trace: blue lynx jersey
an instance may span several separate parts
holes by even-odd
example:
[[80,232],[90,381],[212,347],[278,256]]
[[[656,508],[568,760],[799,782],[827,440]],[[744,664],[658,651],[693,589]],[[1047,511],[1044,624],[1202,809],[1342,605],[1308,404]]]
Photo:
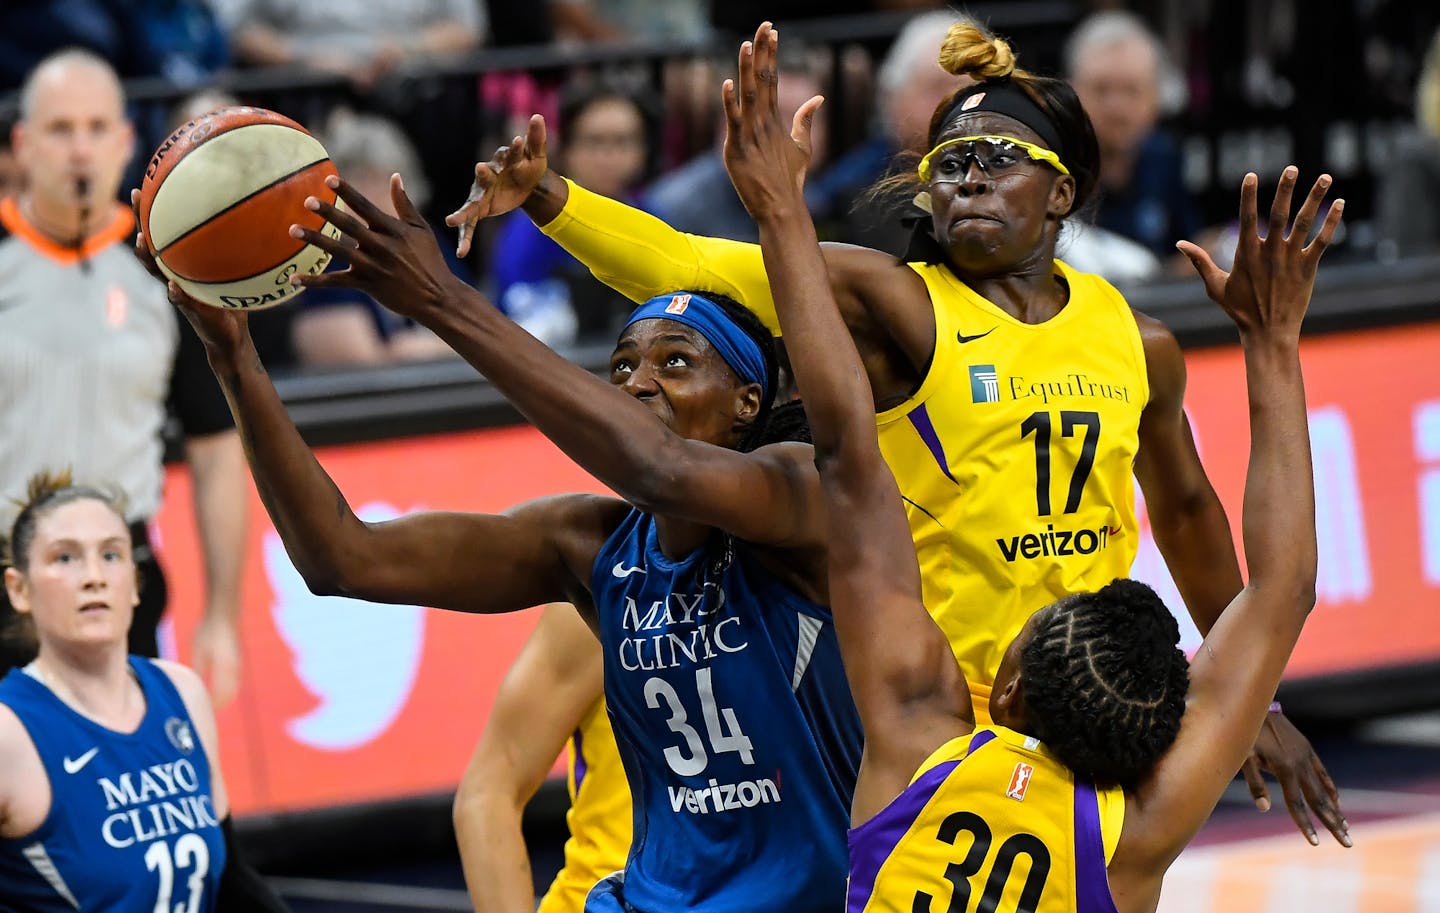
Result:
[[215,895],[226,858],[223,838],[212,802],[209,764],[180,695],[167,675],[149,660],[131,656],[129,661],[143,691],[147,710],[137,731],[127,734],[110,730],[80,715],[29,674],[15,668],[0,683],[0,701],[17,714],[37,748],[51,786],[52,806],[42,825],[27,837],[0,841],[0,908],[21,913],[92,911],[111,913],[150,913],[157,910],[209,913],[215,909]]
[[864,737],[842,665],[830,611],[793,593],[759,565],[744,547],[717,533],[713,546],[672,562],[660,551],[653,517],[634,510],[600,549],[591,574],[604,654],[605,694],[634,801],[634,836],[623,880],[623,907],[646,913],[751,913],[841,910],[848,871],[845,830]]

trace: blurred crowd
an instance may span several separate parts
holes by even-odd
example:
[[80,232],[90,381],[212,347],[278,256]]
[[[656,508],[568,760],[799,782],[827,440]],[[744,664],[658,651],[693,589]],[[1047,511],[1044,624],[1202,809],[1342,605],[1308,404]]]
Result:
[[[147,88],[130,175],[137,175],[145,151],[178,123],[228,104],[252,102],[294,116],[322,138],[342,174],[379,201],[394,170],[435,224],[464,197],[470,166],[521,131],[532,111],[547,115],[552,165],[596,192],[629,202],[688,232],[753,241],[756,233],[726,176],[719,150],[723,129],[717,89],[732,62],[736,39],[767,17],[796,28],[783,62],[780,104],[791,111],[817,92],[829,96],[806,193],[822,237],[904,253],[914,203],[871,191],[879,178],[919,161],[931,111],[958,83],[935,62],[935,48],[960,12],[929,0],[665,0],[370,0],[363,4],[323,4],[298,0],[11,0],[0,6],[0,92],[15,90],[38,61],[62,47],[86,47]],[[1440,251],[1440,38],[1440,8],[1388,0],[1338,4],[1322,28],[1302,0],[1171,2],[1091,0],[1056,32],[1016,41],[1024,66],[1070,78],[1094,123],[1104,162],[1098,204],[1061,243],[1064,260],[1124,286],[1187,273],[1174,242],[1186,237],[1210,249],[1224,266],[1235,229],[1215,200],[1231,200],[1240,174],[1290,162],[1309,137],[1325,154],[1301,165],[1333,167],[1351,205],[1347,246],[1358,256],[1385,260]],[[477,251],[451,267],[529,331],[558,348],[611,337],[629,307],[517,212],[485,226]],[[443,343],[355,294],[323,289],[255,321],[267,359],[276,367],[376,364],[447,357]],[[1335,119],[1352,127],[1310,123],[1305,100],[1337,84]],[[0,196],[25,179],[8,148],[0,152]],[[509,48],[538,49],[535,66],[484,64]],[[1337,73],[1325,47],[1306,55],[1321,40],[1345,45],[1353,65]],[[1225,126],[1234,126],[1241,155],[1229,156],[1212,141]],[[1332,158],[1359,163],[1346,175]],[[1357,96],[1366,110],[1343,110]]]

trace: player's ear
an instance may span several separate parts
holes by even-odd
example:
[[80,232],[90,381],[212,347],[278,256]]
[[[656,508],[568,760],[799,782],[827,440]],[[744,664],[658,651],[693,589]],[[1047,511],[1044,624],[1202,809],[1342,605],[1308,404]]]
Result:
[[24,575],[17,569],[13,567],[9,567],[4,570],[4,587],[10,604],[17,613],[29,613],[28,587]]

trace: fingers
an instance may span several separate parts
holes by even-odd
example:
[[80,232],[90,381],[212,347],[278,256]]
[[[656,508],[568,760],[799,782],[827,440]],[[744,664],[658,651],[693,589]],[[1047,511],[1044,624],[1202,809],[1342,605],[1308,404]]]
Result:
[[778,118],[778,31],[771,27],[755,42],[755,69],[757,84],[757,103],[761,112],[769,112]]
[[1272,771],[1279,781],[1288,811],[1297,826],[1312,846],[1319,846],[1319,839],[1307,804],[1304,788],[1294,768],[1282,767]]
[[[337,238],[325,233],[297,225],[292,225],[289,231],[290,236],[298,240],[302,240],[332,255],[345,259],[352,258],[359,246],[357,241],[351,236],[343,235]],[[292,279],[302,274],[296,273]]]
[[742,125],[740,108],[734,79],[726,79],[722,84],[722,106],[726,121],[728,137],[738,138]]
[[368,228],[379,231],[381,227],[394,222],[393,218],[382,210],[350,184],[336,176],[329,176],[325,182],[346,204],[353,216],[313,197],[306,199],[306,207],[320,214],[342,231],[356,238]]
[[1303,244],[1309,235],[1322,202],[1331,184],[1331,177],[1323,173],[1315,182],[1303,203],[1297,215],[1287,240],[1293,240]]
[[1239,220],[1240,230],[1239,235],[1242,246],[1255,238],[1258,219],[1257,211],[1258,185],[1258,178],[1255,173],[1251,172],[1246,174],[1242,181]]
[[390,186],[391,200],[395,211],[401,220],[409,224],[425,224],[425,220],[406,193],[402,177],[398,172],[391,175]]
[[[378,224],[374,221],[368,225],[353,214],[316,198],[310,197],[305,200],[306,208],[318,214],[351,240],[350,247],[358,246],[357,239],[368,234],[377,233]],[[380,214],[381,218],[394,222],[388,215]],[[298,238],[302,236],[295,233],[292,226],[291,236]]]
[[1267,233],[1267,240],[1280,240],[1284,238],[1284,231],[1291,209],[1293,191],[1298,179],[1298,169],[1294,166],[1287,166],[1282,173],[1271,208]]
[[752,42],[747,41],[742,44],[739,52],[737,93],[739,97],[739,104],[742,117],[748,116],[753,110],[756,102],[756,86],[754,72],[754,50]]
[[456,253],[457,258],[463,258],[467,256],[471,248],[476,223],[470,222],[461,225],[458,234]]
[[1263,776],[1258,758],[1253,754],[1242,764],[1242,771],[1253,800],[1258,810],[1262,812],[1268,812],[1271,806],[1268,789]]
[[797,110],[792,121],[791,138],[803,151],[808,159],[812,153],[811,138],[814,118],[824,103],[824,96],[816,95],[801,105]]
[[1318,234],[1302,252],[1312,263],[1317,262],[1329,245],[1342,219],[1345,203],[1344,199],[1338,199],[1331,206]]
[[529,158],[547,158],[547,131],[544,116],[535,113],[530,119],[527,129],[524,146],[525,155]]
[[1217,302],[1221,300],[1229,274],[1216,265],[1208,251],[1190,241],[1181,241],[1175,246],[1192,264],[1205,286],[1208,295]]
[[1310,770],[1313,776],[1314,794],[1310,799],[1312,807],[1316,809],[1322,821],[1338,842],[1347,847],[1353,846],[1348,829],[1348,823],[1341,808],[1339,791],[1320,759],[1312,752],[1310,759]]

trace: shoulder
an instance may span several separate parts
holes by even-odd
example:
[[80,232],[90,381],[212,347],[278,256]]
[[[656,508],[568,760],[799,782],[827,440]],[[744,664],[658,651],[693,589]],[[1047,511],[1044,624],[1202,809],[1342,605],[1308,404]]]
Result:
[[193,719],[198,713],[213,714],[209,695],[199,675],[185,665],[170,660],[158,659],[148,659],[149,663],[163,673],[175,687]]
[[1172,331],[1162,321],[1132,309],[1144,351],[1146,372],[1149,380],[1152,401],[1178,400],[1183,397],[1186,375],[1183,353]]

